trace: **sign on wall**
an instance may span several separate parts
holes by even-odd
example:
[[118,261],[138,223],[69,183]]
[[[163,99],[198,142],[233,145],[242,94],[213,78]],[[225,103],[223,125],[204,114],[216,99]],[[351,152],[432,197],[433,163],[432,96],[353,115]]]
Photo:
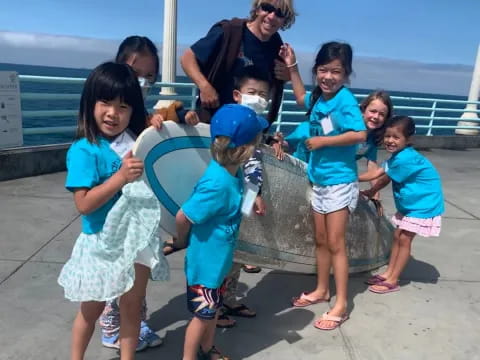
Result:
[[21,113],[19,80],[17,72],[7,71],[0,71],[0,148],[14,147],[23,145],[22,118]]

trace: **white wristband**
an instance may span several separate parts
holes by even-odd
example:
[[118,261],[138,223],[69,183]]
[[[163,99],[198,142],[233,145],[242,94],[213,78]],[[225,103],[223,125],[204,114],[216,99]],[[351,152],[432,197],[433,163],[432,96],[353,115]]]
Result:
[[295,63],[288,65],[286,65],[287,68],[291,68],[297,65],[298,64],[297,60]]

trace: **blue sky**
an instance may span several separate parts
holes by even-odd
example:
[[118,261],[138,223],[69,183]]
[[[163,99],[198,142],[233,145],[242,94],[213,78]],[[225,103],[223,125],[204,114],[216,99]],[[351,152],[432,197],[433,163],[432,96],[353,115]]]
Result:
[[[476,48],[480,40],[478,27],[480,10],[480,0],[404,0],[400,1],[386,0],[344,0],[340,1],[308,0],[297,0],[295,4],[299,15],[297,22],[292,28],[282,33],[284,39],[300,50],[314,52],[322,42],[334,39],[350,41],[358,55],[413,60],[434,63],[454,63],[471,65],[475,57]],[[0,11],[0,30],[7,31],[65,35],[117,40],[134,33],[147,35],[157,42],[162,41],[163,11],[163,1],[159,0],[79,0],[14,0]],[[218,19],[247,16],[251,0],[178,0],[178,44],[190,44],[206,32],[211,24]]]
[[[472,68],[480,39],[478,27],[480,10],[480,0],[330,0],[295,0],[295,6],[299,15],[291,29],[280,33],[285,41],[291,43],[298,53],[303,53],[300,63],[307,74],[315,53],[323,42],[334,40],[347,41],[353,46],[357,86],[371,86],[375,84],[390,89],[415,89],[419,91],[432,91],[426,86],[421,86],[420,82],[435,82],[435,91],[463,94],[468,92]],[[0,62],[6,62],[79,67],[90,67],[113,56],[121,39],[133,34],[146,35],[159,45],[162,41],[164,1],[160,0],[8,0],[8,4],[0,13]],[[189,45],[205,34],[213,23],[224,18],[247,17],[251,4],[251,0],[178,0],[178,44],[181,48]],[[444,89],[439,89],[438,79],[443,79]],[[417,73],[421,73],[425,80],[419,80]]]

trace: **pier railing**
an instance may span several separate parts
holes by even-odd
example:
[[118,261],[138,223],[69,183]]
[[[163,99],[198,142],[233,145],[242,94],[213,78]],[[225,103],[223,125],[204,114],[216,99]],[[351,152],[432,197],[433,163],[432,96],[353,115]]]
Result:
[[[417,126],[423,134],[428,135],[448,134],[453,135],[455,130],[461,129],[476,132],[480,131],[480,119],[476,117],[468,118],[461,118],[467,104],[473,104],[480,108],[480,102],[469,102],[465,100],[454,100],[435,98],[392,96],[395,112],[411,116],[416,120]],[[77,93],[50,93],[39,90],[32,92],[21,92],[22,108],[22,118],[27,119],[32,118],[36,119],[71,118],[71,125],[53,126],[31,126],[22,128],[24,135],[56,134],[71,133],[75,131],[81,87],[79,85]],[[288,132],[300,122],[305,120],[305,112],[297,107],[293,98],[293,90],[285,90],[280,113],[277,120],[274,124],[274,130]],[[179,95],[149,95],[147,103],[161,99],[173,99],[182,101],[191,107],[195,107],[197,93],[195,85],[191,83],[165,83],[159,82],[155,84],[155,89],[162,87],[172,87],[178,90]],[[55,77],[20,75],[20,83],[31,83],[81,85],[86,80],[81,78]],[[51,109],[51,104],[58,101],[70,101],[77,106],[73,109]],[[28,101],[37,101],[40,106],[44,104],[45,108],[40,110],[26,109],[24,105]],[[355,94],[359,102],[368,95],[362,94]],[[469,110],[469,113],[474,113],[480,116],[480,110]]]

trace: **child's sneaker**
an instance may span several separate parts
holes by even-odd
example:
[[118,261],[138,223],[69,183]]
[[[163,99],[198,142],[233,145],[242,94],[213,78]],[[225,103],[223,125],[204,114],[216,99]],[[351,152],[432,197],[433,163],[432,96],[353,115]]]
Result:
[[[119,334],[118,334],[111,336],[107,336],[103,334],[102,335],[102,345],[106,347],[120,350]],[[149,345],[145,340],[140,337],[139,337],[137,346],[136,351],[138,352],[146,349]]]
[[163,340],[150,328],[146,322],[142,321],[141,323],[140,334],[140,338],[144,341],[146,342],[148,347],[155,347],[159,346],[163,344]]

